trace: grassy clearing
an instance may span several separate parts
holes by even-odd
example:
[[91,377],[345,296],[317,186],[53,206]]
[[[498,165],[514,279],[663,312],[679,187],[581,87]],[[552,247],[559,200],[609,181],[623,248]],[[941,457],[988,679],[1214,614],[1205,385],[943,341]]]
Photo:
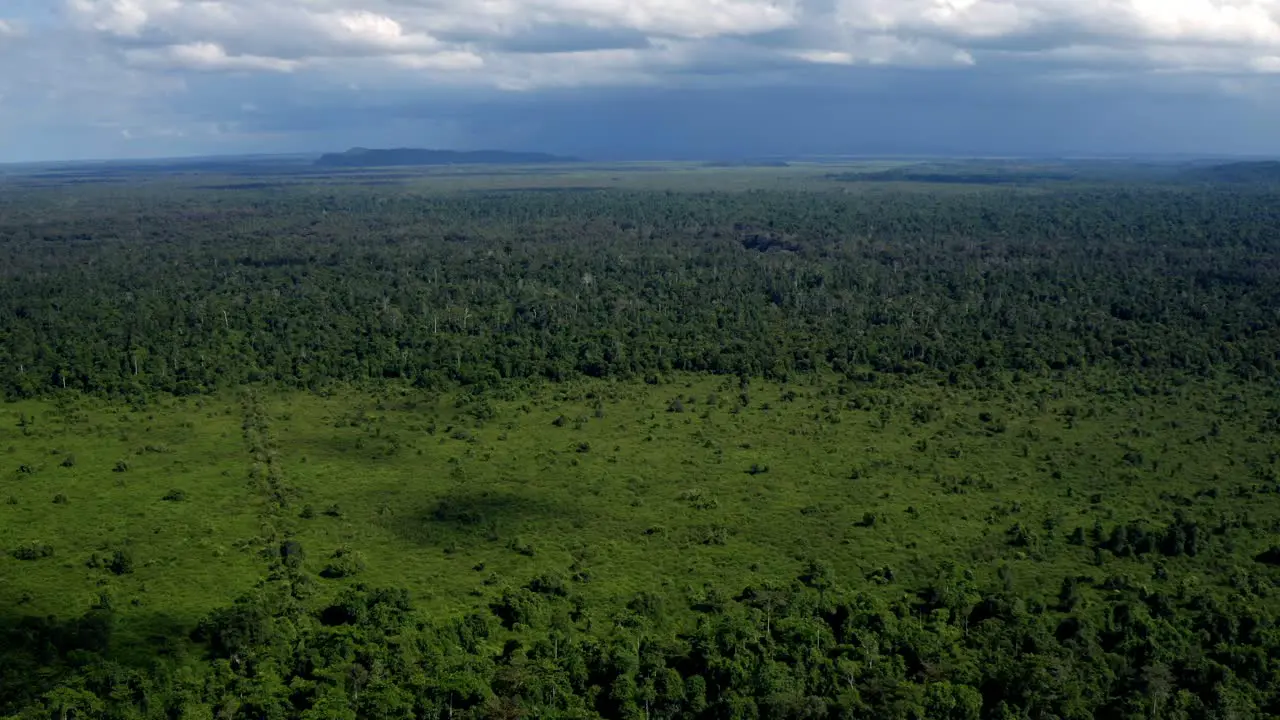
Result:
[[[790,385],[688,377],[661,384],[583,381],[511,393],[428,395],[402,388],[261,396],[282,471],[298,498],[279,513],[317,572],[339,564],[333,554],[344,549],[359,571],[325,583],[323,595],[354,582],[407,587],[431,613],[464,613],[543,573],[576,579],[588,600],[618,601],[645,589],[676,593],[711,585],[733,591],[758,582],[789,579],[811,558],[892,593],[923,586],[951,561],[992,582],[999,577],[1025,595],[1052,598],[1064,576],[1123,574],[1154,584],[1151,560],[1096,558],[1091,549],[1068,542],[1071,532],[1139,521],[1161,528],[1178,511],[1207,523],[1234,528],[1198,557],[1160,560],[1178,582],[1222,582],[1273,539],[1280,508],[1257,500],[1258,489],[1275,482],[1275,449],[1258,434],[1275,390],[1208,382],[1145,389],[1097,377],[992,389],[962,389],[924,381],[886,386],[826,378]],[[0,407],[0,549],[0,603],[38,613],[77,614],[108,594],[127,624],[156,622],[156,612],[187,623],[252,586],[266,568],[260,557],[264,500],[247,479],[253,462],[240,435],[241,404],[223,399],[174,401],[144,409],[101,406],[85,400]],[[126,551],[135,561],[126,575],[101,567],[116,550]],[[53,549],[48,558],[19,560],[15,551],[45,544]]]
[[[1212,508],[1221,513],[1245,509],[1223,498],[1232,479],[1245,480],[1245,468],[1270,466],[1267,445],[1249,441],[1254,417],[1220,397],[1223,389],[1185,386],[1160,397],[1090,397],[1080,385],[1006,391],[962,391],[925,385],[884,389],[822,383],[792,387],[754,383],[744,407],[737,384],[694,379],[662,386],[584,383],[513,400],[457,405],[455,398],[290,398],[290,419],[277,429],[312,509],[338,507],[341,517],[320,515],[300,525],[306,546],[366,548],[370,579],[376,582],[407,584],[433,607],[458,609],[492,593],[492,584],[519,583],[543,571],[589,576],[588,592],[617,598],[647,588],[713,584],[737,587],[766,578],[789,577],[805,559],[818,558],[846,577],[869,577],[886,567],[909,586],[929,579],[943,557],[994,575],[999,563],[1010,563],[1027,592],[1086,570],[1093,553],[1065,542],[1073,528],[1146,519],[1158,524],[1202,490],[1222,489]],[[1007,534],[1016,523],[1046,538],[1043,545],[1016,547]]]
[[[176,623],[189,622],[252,584],[260,564],[244,544],[258,532],[258,503],[246,492],[245,471],[249,462],[240,436],[238,410],[234,403],[217,401],[171,401],[149,408],[117,407],[81,398],[70,398],[57,402],[0,405],[0,464],[0,606],[25,614],[75,614],[104,601],[127,614],[158,621],[157,614]],[[19,559],[24,547],[49,556],[35,560]]]

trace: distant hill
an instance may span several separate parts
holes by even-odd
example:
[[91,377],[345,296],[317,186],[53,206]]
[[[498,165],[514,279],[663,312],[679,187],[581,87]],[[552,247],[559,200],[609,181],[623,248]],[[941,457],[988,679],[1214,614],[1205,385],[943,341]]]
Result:
[[1183,178],[1194,181],[1217,183],[1248,184],[1280,184],[1280,161],[1247,161],[1194,168],[1183,173]]
[[329,167],[375,167],[449,165],[532,164],[574,162],[575,158],[532,152],[514,152],[494,150],[464,151],[417,149],[409,148],[379,149],[353,148],[345,152],[325,154],[316,161],[316,166]]
[[721,160],[711,161],[704,163],[704,167],[713,168],[785,168],[790,167],[790,163],[782,160],[770,159],[744,159],[742,160]]
[[894,182],[948,184],[994,185],[1071,181],[1077,177],[1064,168],[1050,167],[1020,166],[974,162],[958,165],[935,165],[929,164],[889,169],[880,171],[840,173],[827,175],[831,179],[846,182],[871,182],[875,183]]

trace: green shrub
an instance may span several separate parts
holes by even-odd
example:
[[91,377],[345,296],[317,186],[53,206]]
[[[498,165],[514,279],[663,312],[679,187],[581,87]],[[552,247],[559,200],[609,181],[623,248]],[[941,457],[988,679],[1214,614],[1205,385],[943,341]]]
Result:
[[134,559],[130,550],[115,550],[111,558],[105,565],[106,569],[117,576],[121,576],[133,573],[135,568]]
[[536,554],[536,550],[532,543],[526,541],[519,537],[510,540],[507,545],[508,549],[512,550],[521,555],[528,557],[534,557]]
[[11,551],[10,554],[13,558],[23,561],[33,561],[53,556],[53,547],[42,543],[30,542],[22,545]]
[[362,553],[346,548],[341,548],[334,552],[329,561],[320,573],[325,579],[338,579],[352,577],[361,573],[366,569],[366,564]]
[[305,560],[305,553],[301,544],[295,540],[289,540],[282,543],[279,548],[280,559],[287,567],[295,569],[300,568]]

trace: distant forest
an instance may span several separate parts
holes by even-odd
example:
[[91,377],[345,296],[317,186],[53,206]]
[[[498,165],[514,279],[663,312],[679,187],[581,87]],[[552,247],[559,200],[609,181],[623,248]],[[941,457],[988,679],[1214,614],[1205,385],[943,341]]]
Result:
[[323,155],[316,161],[316,165],[322,167],[373,167],[446,165],[461,164],[490,165],[513,164],[535,164],[571,162],[575,159],[537,152],[515,152],[495,150],[463,151],[419,149],[408,148],[379,149],[353,148],[343,153],[331,153]]
[[1184,175],[1187,179],[1213,183],[1280,185],[1280,161],[1260,161],[1258,162],[1243,162],[1215,165],[1189,171]]
[[774,192],[675,194],[665,192],[479,193],[427,197],[341,189],[208,196],[156,195],[125,202],[80,202],[69,211],[50,194],[6,202],[0,213],[0,383],[11,398],[70,388],[96,393],[205,393],[251,381],[312,388],[331,382],[395,377],[421,386],[496,383],[510,378],[655,377],[677,370],[781,379],[799,373],[935,373],[958,380],[999,372],[1044,373],[1087,367],[1271,377],[1280,359],[1280,286],[1275,240],[1280,229],[1280,205],[1263,190],[1115,188],[1037,193],[994,191],[958,194]]

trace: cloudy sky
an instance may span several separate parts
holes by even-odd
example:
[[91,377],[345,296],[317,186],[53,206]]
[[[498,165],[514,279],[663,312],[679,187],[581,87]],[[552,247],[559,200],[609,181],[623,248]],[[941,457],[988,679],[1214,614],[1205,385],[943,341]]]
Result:
[[602,158],[745,156],[806,153],[895,154],[1139,153],[1280,154],[1280,0],[0,0],[0,161],[330,150],[356,145],[549,150]]

